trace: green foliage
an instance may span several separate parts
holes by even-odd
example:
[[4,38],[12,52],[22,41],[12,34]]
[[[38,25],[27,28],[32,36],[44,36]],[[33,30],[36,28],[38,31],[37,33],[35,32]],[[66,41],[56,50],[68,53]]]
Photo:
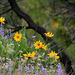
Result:
[[19,43],[20,47],[19,50],[26,51],[27,47],[27,40],[25,36],[25,28],[23,28],[22,32],[21,30],[22,37],[20,42]]
[[[46,55],[47,56],[49,55],[44,53],[47,51],[41,48],[40,49],[36,49],[35,50],[34,45],[30,47],[31,46],[27,46],[27,40],[25,36],[25,28],[23,28],[19,33],[23,34],[22,35],[21,40],[17,41],[10,38],[8,39],[7,40],[4,36],[3,39],[1,35],[0,37],[1,41],[0,42],[0,51],[1,49],[0,53],[1,55],[0,60],[1,60],[5,63],[9,64],[9,66],[13,72],[14,70],[15,69],[20,67],[20,65],[23,65],[23,68],[27,66],[30,67],[28,64],[33,65],[35,67],[37,67],[38,67],[40,71],[43,65],[43,68],[45,68],[49,69],[49,65],[52,64],[55,59],[54,55],[52,58],[49,58],[45,59]],[[16,64],[17,65],[12,66],[12,62],[15,62]],[[31,53],[35,52],[35,54],[35,55],[36,56],[31,57],[30,56],[34,55],[34,54]],[[24,55],[23,57],[23,54],[27,54],[26,58]],[[39,64],[38,63],[40,64],[41,62],[42,66],[38,65],[35,64]],[[37,72],[37,69],[35,68],[34,72],[34,74],[36,70]],[[46,44],[49,46],[51,43]],[[5,58],[3,61],[2,59],[5,57]],[[47,49],[48,51],[48,46]],[[47,65],[48,63],[48,67]]]
[[4,53],[5,48],[2,44],[1,40],[0,43],[0,57],[1,55],[2,50]]
[[8,42],[5,50],[9,53],[11,53],[12,50],[14,50],[14,44],[12,43],[8,44]]
[[42,63],[44,68],[46,68],[46,62],[47,61],[43,60],[40,62]]

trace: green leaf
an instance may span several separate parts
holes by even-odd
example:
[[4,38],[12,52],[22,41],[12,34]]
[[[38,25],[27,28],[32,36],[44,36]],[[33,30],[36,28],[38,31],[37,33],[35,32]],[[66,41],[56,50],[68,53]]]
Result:
[[0,33],[0,40],[2,40],[2,37]]
[[20,47],[19,49],[23,51],[25,51],[27,48],[27,40],[25,36],[25,29],[24,27],[21,31],[22,37],[20,43],[19,41]]
[[10,44],[7,43],[6,51],[9,53],[11,53],[12,50],[14,50],[14,44],[10,43]]
[[3,47],[1,40],[0,43],[0,55],[2,51],[3,52],[5,49],[4,45]]
[[42,63],[44,68],[46,68],[46,62],[47,61],[43,60],[40,62]]
[[22,36],[21,40],[19,44],[20,44],[20,48],[18,49],[22,50],[26,50],[27,46],[27,41],[25,37],[23,36]]
[[14,49],[16,52],[19,48],[19,42],[15,41],[14,42]]

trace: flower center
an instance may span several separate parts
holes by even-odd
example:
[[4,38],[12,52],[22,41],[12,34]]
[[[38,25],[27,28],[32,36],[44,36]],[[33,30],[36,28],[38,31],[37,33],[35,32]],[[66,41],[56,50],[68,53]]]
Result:
[[16,37],[19,38],[19,36]]
[[40,43],[38,43],[38,46],[40,46]]

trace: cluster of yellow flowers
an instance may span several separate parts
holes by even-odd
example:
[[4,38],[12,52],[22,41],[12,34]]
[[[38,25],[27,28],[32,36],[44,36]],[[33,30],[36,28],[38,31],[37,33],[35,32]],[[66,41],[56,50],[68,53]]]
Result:
[[[40,48],[47,50],[47,45],[43,44],[41,44],[43,43],[39,41],[41,40],[34,42],[35,49],[39,49]],[[52,53],[47,54],[50,56],[48,58],[55,56],[55,61],[54,59],[53,63],[57,61],[58,58],[59,60],[59,56],[56,56],[59,54],[52,51],[50,52]],[[19,41],[21,40],[22,34],[18,34],[18,32],[16,32],[14,36],[14,40]],[[35,52],[29,53],[31,52],[28,53],[27,51],[27,54],[23,54],[23,56],[32,58],[33,56],[34,58],[36,53]],[[43,33],[48,37],[53,37],[55,35],[49,32],[47,33]],[[5,21],[4,23],[5,19],[6,18],[1,17],[0,20],[1,23],[5,24]]]
[[27,51],[27,54],[23,54],[23,56],[32,58],[33,56],[34,58],[36,53],[35,52],[29,53],[31,52],[28,53]]
[[5,19],[6,18],[1,17],[0,20],[1,23],[5,24],[5,21],[4,23]]
[[[35,49],[37,49],[41,48],[47,50],[47,45],[43,44],[41,44],[43,43],[39,41],[41,40],[34,42]],[[54,59],[53,63],[57,61],[58,58],[59,60],[59,56],[56,55],[59,54],[52,51],[50,52],[52,53],[47,54],[50,56],[48,58],[55,56],[55,61]],[[18,32],[16,32],[14,38],[14,40],[19,41],[21,40],[22,34],[18,34]],[[35,57],[36,52],[35,54],[35,52],[29,53],[31,52],[28,53],[27,51],[27,54],[23,54],[24,57],[31,57],[29,58]],[[55,35],[51,33],[50,35],[50,32],[44,34],[48,37],[51,37]]]
[[41,48],[46,50],[47,49],[47,45],[43,44],[41,44],[43,43],[39,41],[41,40],[34,42],[35,49],[37,49]]
[[49,32],[47,33],[43,33],[48,37],[53,37],[55,35]]
[[[39,41],[41,40],[34,42],[35,49],[37,49],[41,48],[47,50],[47,45],[43,44],[41,44],[43,43]],[[55,35],[51,33],[50,35],[50,32],[46,33],[43,33],[48,37],[53,37]]]
[[21,40],[22,34],[18,34],[18,32],[16,32],[14,38],[14,40],[19,41]]
[[59,56],[56,55],[59,54],[54,52],[56,51],[53,52],[52,50],[51,53],[47,54],[50,56],[48,58],[55,56],[55,61],[54,59],[53,63],[57,61],[58,58],[59,60]]

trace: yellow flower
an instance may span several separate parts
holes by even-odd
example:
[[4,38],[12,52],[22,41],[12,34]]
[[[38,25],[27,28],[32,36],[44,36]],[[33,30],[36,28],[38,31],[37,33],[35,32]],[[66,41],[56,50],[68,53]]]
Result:
[[56,60],[59,59],[59,56],[55,56],[55,58],[54,62],[58,61]]
[[59,56],[56,55],[59,54],[52,51],[51,52],[49,55],[48,53],[49,57],[47,58],[54,56],[55,56],[55,61],[54,59],[53,63],[57,61],[58,58],[59,60]]
[[47,45],[43,44],[45,45],[41,45],[40,48],[47,50]]
[[27,54],[23,54],[23,56],[27,57]]
[[49,32],[47,33],[43,33],[48,37],[53,37],[55,35]]
[[50,54],[49,55],[48,53],[49,57],[55,56],[59,53],[55,53],[55,51],[53,52],[52,50]]
[[43,48],[42,49],[48,50],[47,49],[47,45],[44,44],[44,46],[41,41],[40,43],[40,40],[36,42],[34,42],[35,44],[34,43],[35,49]]
[[19,41],[21,40],[22,34],[18,34],[18,32],[16,32],[14,38],[14,40]]
[[39,49],[42,44],[43,43],[39,41],[41,40],[37,41],[36,44],[34,41],[35,45],[34,44],[35,48],[35,49]]
[[0,23],[1,21],[4,25],[5,24],[4,20],[5,22],[5,18],[1,17],[0,19]]
[[28,57],[31,57],[31,53],[28,53]]
[[27,54],[23,54],[23,56],[28,57],[30,58],[35,57],[36,52],[35,54],[35,52],[29,53],[31,52],[28,53],[27,51]]
[[32,52],[31,57],[34,57],[36,53],[34,52]]

